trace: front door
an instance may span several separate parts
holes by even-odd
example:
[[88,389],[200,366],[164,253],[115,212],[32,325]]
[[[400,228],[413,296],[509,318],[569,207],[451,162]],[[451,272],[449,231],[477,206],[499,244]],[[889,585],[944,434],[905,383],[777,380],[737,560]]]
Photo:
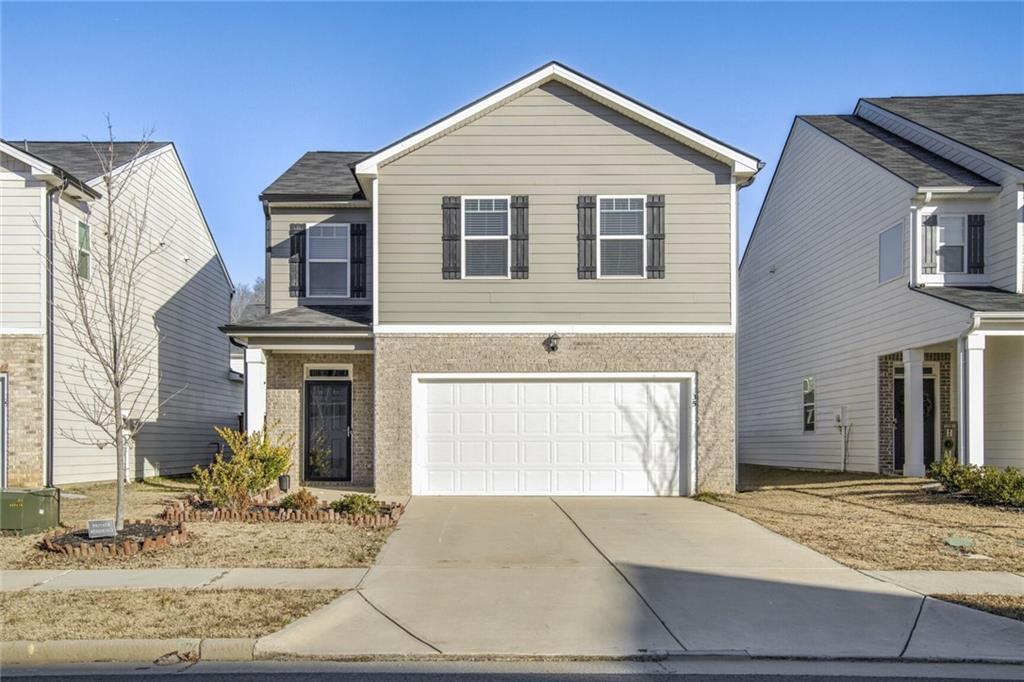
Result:
[[[935,461],[935,451],[936,443],[935,439],[937,403],[934,377],[925,376],[923,383],[923,403],[924,431],[923,435],[924,457],[925,468]],[[894,380],[894,405],[895,419],[894,448],[895,456],[894,469],[901,472],[905,462],[904,420],[904,378],[897,376]]]
[[314,481],[351,481],[351,383],[347,381],[307,381],[306,385],[305,462],[304,479]]

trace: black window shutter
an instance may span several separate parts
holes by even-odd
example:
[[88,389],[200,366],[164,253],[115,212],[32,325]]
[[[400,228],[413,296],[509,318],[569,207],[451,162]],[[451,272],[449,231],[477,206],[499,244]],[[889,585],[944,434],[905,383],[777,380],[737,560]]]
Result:
[[597,244],[596,233],[596,197],[592,195],[580,195],[577,202],[578,232],[577,238],[578,244],[578,279],[596,279],[596,248]]
[[938,215],[934,213],[923,218],[922,223],[922,252],[921,256],[922,270],[922,274],[935,274],[937,270],[937,233]]
[[367,224],[351,224],[350,229],[350,298],[365,298],[367,294],[366,288],[367,278]]
[[444,280],[461,279],[461,198],[457,196],[444,196],[442,200],[442,275]]
[[289,265],[289,297],[305,297],[306,267],[306,225],[302,223],[290,224],[289,230],[290,240]]
[[646,276],[653,279],[663,279],[665,275],[665,260],[664,195],[648,195],[646,202],[646,229],[647,251]]
[[511,244],[511,256],[510,273],[512,279],[529,279],[529,261],[528,196],[519,195],[511,197],[511,230],[510,234]]
[[979,274],[984,273],[985,268],[984,257],[985,243],[984,239],[985,225],[985,215],[968,215],[967,254],[968,267],[967,272],[970,274]]

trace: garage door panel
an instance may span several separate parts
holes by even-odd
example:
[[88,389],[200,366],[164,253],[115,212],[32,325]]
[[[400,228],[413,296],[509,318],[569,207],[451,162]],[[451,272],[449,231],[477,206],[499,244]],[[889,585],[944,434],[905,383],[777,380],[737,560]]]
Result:
[[520,381],[430,382],[414,409],[425,412],[426,426],[416,452],[425,452],[424,462],[414,459],[418,494],[511,495],[645,495],[678,493],[680,470],[680,397],[682,390],[680,382]]

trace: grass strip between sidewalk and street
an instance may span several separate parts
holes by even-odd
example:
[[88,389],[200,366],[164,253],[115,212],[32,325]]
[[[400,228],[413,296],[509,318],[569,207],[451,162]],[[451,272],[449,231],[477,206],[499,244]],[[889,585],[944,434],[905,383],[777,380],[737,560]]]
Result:
[[150,589],[144,590],[25,592],[0,593],[0,638],[6,641],[25,640],[182,638],[255,638],[274,632],[344,594],[342,590],[284,590],[262,589],[228,590]]

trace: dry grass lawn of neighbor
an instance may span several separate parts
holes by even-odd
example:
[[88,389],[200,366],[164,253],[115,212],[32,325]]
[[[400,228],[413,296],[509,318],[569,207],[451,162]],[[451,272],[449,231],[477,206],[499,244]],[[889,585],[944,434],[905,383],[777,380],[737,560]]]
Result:
[[998,615],[1024,621],[1024,596],[994,595],[977,595],[950,594],[952,595],[935,595],[936,598],[992,613]]
[[[1024,513],[1018,510],[977,505],[947,495],[926,492],[921,489],[929,480],[858,473],[793,470],[742,464],[740,474],[740,494],[707,496],[706,500],[752,520],[769,529],[805,545],[851,567],[868,570],[1024,570]],[[969,552],[986,558],[972,558],[945,543],[948,538],[969,538],[973,543]]]
[[259,637],[279,630],[292,621],[307,614],[341,595],[339,590],[222,590],[151,589],[143,590],[48,592],[17,592],[0,594],[0,640],[32,640],[207,637]]
[[[241,523],[220,522],[188,522],[189,541],[186,545],[132,556],[74,557],[39,549],[40,535],[0,537],[0,568],[92,568],[259,567],[297,568],[364,567],[370,566],[390,533],[390,529],[371,529],[339,523],[293,522]],[[157,518],[167,502],[196,490],[189,478],[178,479],[157,478],[129,484],[126,489],[127,519]],[[86,495],[85,499],[63,499],[61,515],[64,526],[82,528],[88,519],[113,518],[116,487],[113,482],[84,486],[68,486],[62,491]]]

